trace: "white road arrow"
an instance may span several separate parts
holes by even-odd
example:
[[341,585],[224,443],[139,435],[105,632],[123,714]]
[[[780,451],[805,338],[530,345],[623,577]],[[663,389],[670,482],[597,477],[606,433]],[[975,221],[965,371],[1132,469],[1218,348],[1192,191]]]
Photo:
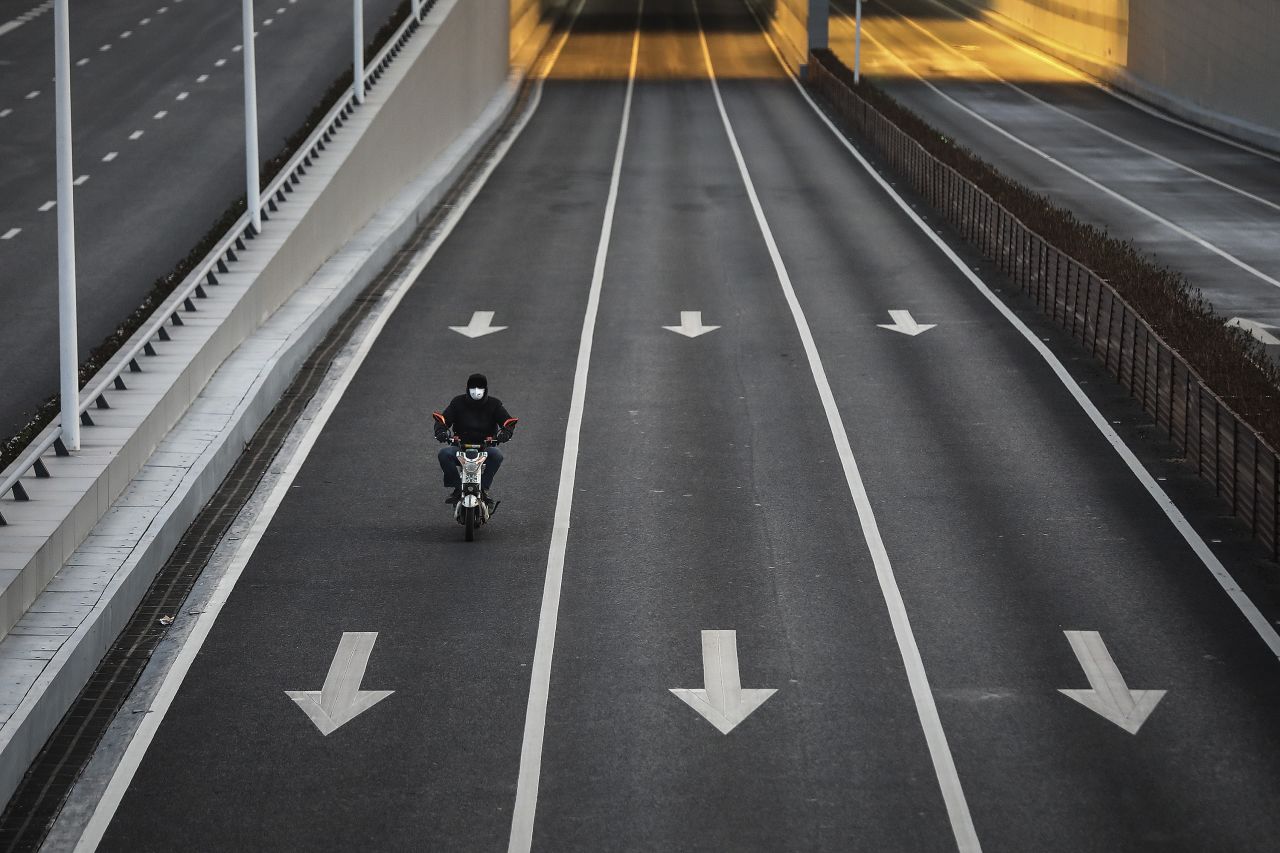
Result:
[[1242,328],[1265,345],[1280,345],[1280,340],[1268,331],[1273,326],[1267,326],[1245,318],[1235,317],[1226,322],[1228,326]]
[[690,338],[694,338],[720,328],[716,325],[708,326],[702,324],[702,311],[681,311],[681,324],[677,326],[664,326],[665,329]]
[[726,735],[775,693],[777,689],[743,689],[741,685],[737,649],[736,630],[703,630],[701,634],[705,689],[670,689],[673,693],[705,718],[721,732]]
[[1089,682],[1090,690],[1064,689],[1058,691],[1083,705],[1131,734],[1136,734],[1148,718],[1167,691],[1163,690],[1129,690],[1099,633],[1092,631],[1064,631]]
[[451,330],[470,338],[476,338],[504,330],[509,327],[491,325],[495,312],[491,311],[475,311],[468,326],[449,326]]
[[307,714],[324,736],[328,735],[394,692],[387,690],[370,691],[359,690],[378,632],[344,632],[321,691],[285,691]]
[[936,327],[936,324],[918,324],[908,310],[889,310],[889,314],[894,323],[890,324],[876,324],[881,328],[901,333],[910,336],[915,336]]

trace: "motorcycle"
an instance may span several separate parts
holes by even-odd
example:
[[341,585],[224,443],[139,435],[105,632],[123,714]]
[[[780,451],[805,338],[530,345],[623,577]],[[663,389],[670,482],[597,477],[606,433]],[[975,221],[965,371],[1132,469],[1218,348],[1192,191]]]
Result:
[[[482,487],[484,467],[488,456],[487,448],[498,444],[501,440],[487,436],[482,444],[463,443],[457,436],[451,434],[448,441],[458,448],[456,456],[461,484],[461,497],[453,507],[455,520],[464,527],[464,537],[467,542],[473,541],[476,529],[488,523],[500,502],[488,502],[483,498]],[[444,426],[444,417],[439,413],[433,413],[433,417]],[[514,427],[516,419],[512,418],[504,427],[509,430]]]

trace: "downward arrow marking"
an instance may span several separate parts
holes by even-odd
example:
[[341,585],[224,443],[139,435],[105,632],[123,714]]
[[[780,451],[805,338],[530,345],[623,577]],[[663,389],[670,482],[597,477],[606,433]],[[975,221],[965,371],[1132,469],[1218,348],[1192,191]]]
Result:
[[901,333],[910,336],[915,336],[936,327],[936,324],[918,324],[908,310],[889,310],[889,314],[894,323],[890,324],[876,324],[881,328]]
[[1273,328],[1245,318],[1235,317],[1229,320],[1226,325],[1243,329],[1265,345],[1270,346],[1280,344],[1280,340],[1267,329]]
[[1129,690],[1098,631],[1064,631],[1089,682],[1090,690],[1064,689],[1058,691],[1078,702],[1131,734],[1136,734],[1148,718],[1167,691],[1163,690]]
[[681,324],[677,326],[664,326],[665,329],[690,338],[694,338],[721,327],[716,325],[706,326],[702,324],[702,311],[681,311]]
[[703,630],[701,634],[705,689],[670,689],[673,693],[726,735],[775,693],[777,689],[744,689],[741,685],[737,649],[736,630]]
[[509,327],[491,325],[495,312],[491,311],[475,311],[468,326],[449,326],[451,330],[470,338],[476,338],[504,330]]
[[285,691],[303,710],[325,737],[394,692],[386,690],[370,691],[359,690],[378,632],[344,632],[321,691]]

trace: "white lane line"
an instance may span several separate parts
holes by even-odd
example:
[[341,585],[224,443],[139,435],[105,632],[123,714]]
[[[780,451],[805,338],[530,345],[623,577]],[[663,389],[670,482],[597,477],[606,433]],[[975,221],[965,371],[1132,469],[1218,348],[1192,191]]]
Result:
[[153,115],[153,120],[161,120],[167,116],[168,111],[164,110],[161,110]]
[[8,117],[14,111],[10,108],[6,108],[0,111],[0,118]]
[[[1172,500],[1124,442],[1054,354],[990,288],[912,208],[829,119],[801,84],[792,76],[793,85],[818,117],[880,187],[982,295],[1033,347],[1142,485],[1273,654],[1280,658],[1280,636],[1236,582]],[[789,69],[766,30],[763,34],[788,75]]]
[[139,26],[147,26],[151,22],[151,18],[147,17],[149,18],[144,18],[139,21]]
[[47,212],[55,207],[56,207],[56,201],[52,200],[47,201],[38,208],[38,212]]
[[696,0],[692,0],[702,51],[719,114],[758,225],[805,351],[810,369],[827,417],[827,422],[845,474],[847,485],[855,506],[862,533],[868,547],[902,660],[915,706],[958,849],[964,853],[978,853],[981,847],[967,802],[896,578],[850,443],[847,432],[808,322],[764,212],[721,94]]
[[[533,660],[508,849],[509,853],[530,853],[535,822],[555,638],[575,486],[579,443],[585,405],[585,397],[595,328],[616,207],[627,138],[637,70],[644,0],[638,0],[627,85],[614,161],[580,339],[566,430],[558,491]],[[554,67],[586,0],[579,0],[570,23],[550,59],[547,74]]]
[[109,52],[112,48],[112,44],[108,43],[99,47],[99,52]]
[[[237,44],[232,48],[232,52],[237,53],[242,51],[242,44]],[[255,31],[255,37],[257,35]]]
[[90,63],[90,59],[87,57],[81,59],[76,62],[77,67],[82,67]]
[[0,240],[4,240],[7,241],[12,239],[22,232],[22,228],[15,227],[10,229],[2,235],[0,235]]
[[168,7],[159,7],[161,8],[157,9],[156,14],[163,14],[167,12],[168,11]]
[[189,96],[189,92],[183,91],[176,96],[175,100],[180,101],[185,101]]
[[127,30],[119,34],[121,35],[117,38],[122,39],[127,39],[132,36],[133,32]]
[[40,95],[40,90],[33,90],[25,95],[24,98],[26,100],[32,100]]
[[263,21],[262,26],[271,26],[274,21],[272,18],[268,18]]
[[1007,43],[1024,53],[1140,111],[1166,122],[1254,155],[1280,163],[1280,155],[1256,147],[1167,113],[1094,78],[1069,65],[1033,47],[1007,35],[984,22],[971,17],[965,12],[939,0],[927,0],[933,5],[949,12],[954,16]]
[[91,178],[88,174],[78,176],[73,182],[72,182],[74,186],[81,186],[86,183]]
[[140,130],[136,130],[130,134],[129,139],[131,141],[135,141],[139,139],[144,135],[144,131]]
[[102,159],[102,162],[106,162],[108,163],[114,161],[118,156],[118,152],[108,152]]
[[[1276,279],[1216,245],[1135,201],[1029,143],[952,97],[921,75],[869,31],[864,29],[864,38],[881,48],[908,73],[940,97],[992,130],[1023,148],[1125,205],[1224,259],[1238,268],[1266,283],[1280,288],[1280,279]],[[846,24],[853,26],[846,17]]]
[[1169,157],[1113,132],[1078,115],[1041,98],[1001,76],[984,63],[978,61],[961,51],[955,49],[952,45],[918,22],[882,1],[882,6],[949,52],[980,70],[999,83],[1061,116],[1089,128],[1103,136],[1205,181],[1280,212],[1280,204],[1198,170],[1191,166]]
[[222,67],[226,64],[227,60],[224,58],[220,58],[214,62],[215,67]]
[[12,31],[45,13],[51,9],[53,5],[53,0],[45,0],[45,1],[13,19],[0,24],[0,36]]
[[[508,137],[500,143],[474,182],[451,209],[438,235],[414,257],[411,263],[390,286],[367,324],[342,351],[351,353],[350,360],[327,392],[289,459],[276,461],[284,466],[248,530],[174,660],[141,723],[130,740],[74,850],[78,853],[89,853],[97,849],[169,708],[217,619],[322,432],[397,307],[459,223],[495,171],[522,134],[540,104],[540,89]],[[294,429],[302,428],[302,420]]]
[[196,78],[196,83],[201,84],[205,83],[209,78],[209,74],[203,74]]

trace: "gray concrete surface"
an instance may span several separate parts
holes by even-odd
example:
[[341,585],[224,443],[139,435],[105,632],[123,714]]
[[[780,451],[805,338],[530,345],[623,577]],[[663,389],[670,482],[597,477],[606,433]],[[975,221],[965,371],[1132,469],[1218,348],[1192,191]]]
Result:
[[[550,691],[534,850],[942,850],[956,849],[887,613],[805,355],[717,116],[687,0],[647,0],[637,85],[592,353]],[[392,317],[310,452],[164,717],[99,849],[501,849],[507,842],[575,360],[621,117],[634,7],[626,0],[591,0],[529,127]],[[1269,850],[1276,835],[1278,662],[1043,361],[855,164],[779,72],[737,0],[701,0],[727,109],[832,387],[889,553],[979,836],[987,850]],[[503,507],[471,545],[443,508],[427,416],[476,368],[522,421],[495,489]],[[1198,524],[1246,587],[1257,551],[1144,427],[1145,420],[1061,335],[1035,325]],[[743,686],[779,691],[726,737],[668,691],[700,685],[699,631],[737,630]],[[1139,734],[1131,735],[1058,692],[1087,683],[1063,631],[1100,631],[1130,687],[1169,691]],[[362,686],[395,693],[325,738],[284,692],[318,689],[343,631],[380,632]],[[476,310],[494,310],[504,332],[472,340],[448,332]],[[662,329],[689,309],[721,328],[691,340]],[[902,308],[936,328],[912,338],[877,327]]]
[[[1131,240],[1161,263],[1183,272],[1225,318],[1239,317],[1268,326],[1280,326],[1280,259],[1274,235],[1280,234],[1280,161],[1221,142],[1137,108],[1064,71],[1049,58],[1038,59],[1012,43],[929,0],[879,0],[866,8],[865,71],[909,108],[1008,175],[1119,238]],[[853,61],[852,3],[838,0],[833,6],[833,49],[847,64]]]
[[[140,302],[157,278],[171,271],[244,188],[242,55],[232,49],[240,42],[240,4],[171,0],[127,0],[115,3],[71,2],[72,61],[89,60],[72,71],[72,91],[76,174],[89,176],[76,192],[81,353],[100,343]],[[0,244],[0,435],[11,435],[35,406],[57,390],[56,213],[43,207],[56,196],[53,151],[52,14],[46,13],[0,36],[0,114],[0,161],[0,237],[18,228],[20,232]],[[260,151],[264,160],[274,155],[351,61],[351,4],[345,0],[257,0]],[[399,0],[366,0],[366,31],[370,36],[392,12]],[[0,25],[39,5],[35,0],[2,0]]]

